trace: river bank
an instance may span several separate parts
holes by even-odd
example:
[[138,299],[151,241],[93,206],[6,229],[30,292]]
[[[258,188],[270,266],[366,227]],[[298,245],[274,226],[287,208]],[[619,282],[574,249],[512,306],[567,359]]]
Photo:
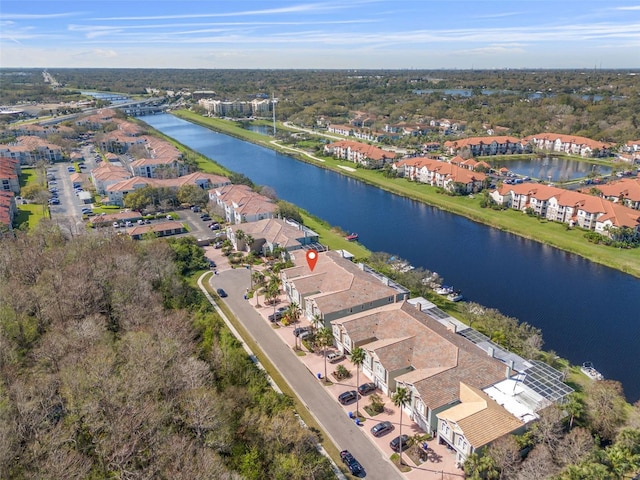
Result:
[[[227,121],[204,117],[185,110],[171,112],[176,116],[200,125],[259,145],[308,163],[337,172],[398,195],[427,204],[483,224],[578,255],[589,260],[640,278],[640,249],[630,249],[622,250],[589,243],[584,237],[584,231],[580,229],[569,229],[564,224],[531,218],[518,211],[512,210],[496,211],[480,207],[481,198],[459,197],[449,196],[438,192],[435,188],[403,179],[387,178],[378,171],[356,168],[344,169],[354,164],[325,156],[319,161],[309,156],[308,152],[298,150],[298,154],[294,154],[291,147],[285,147],[272,142],[272,138],[246,130]],[[293,130],[281,127],[289,132]]]

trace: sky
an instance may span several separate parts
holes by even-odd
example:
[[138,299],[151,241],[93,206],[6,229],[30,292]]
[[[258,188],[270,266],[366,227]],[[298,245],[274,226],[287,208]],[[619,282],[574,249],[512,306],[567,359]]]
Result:
[[0,68],[221,68],[300,69],[485,69],[528,68],[640,68],[640,0],[260,0],[63,0],[0,0]]

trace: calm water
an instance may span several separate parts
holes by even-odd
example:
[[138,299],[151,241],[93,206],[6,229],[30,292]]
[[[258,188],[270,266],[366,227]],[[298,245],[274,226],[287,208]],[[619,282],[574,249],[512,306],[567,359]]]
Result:
[[592,172],[603,176],[611,174],[611,168],[607,166],[595,164],[585,161],[580,161],[569,159],[562,157],[548,157],[542,159],[538,158],[515,160],[503,160],[491,162],[493,167],[497,169],[504,167],[519,175],[531,177],[533,179],[549,180],[553,182],[567,181],[585,177]]
[[189,123],[167,114],[141,118],[153,127],[232,170],[247,175],[256,183],[274,188],[280,198],[294,203],[344,230],[359,233],[361,242],[372,251],[383,251],[403,257],[413,264],[439,273],[447,283],[462,291],[467,299],[498,310],[542,329],[547,350],[552,350],[576,364],[591,360],[606,377],[621,381],[630,401],[640,399],[640,280],[549,247],[475,223],[466,219],[386,192],[330,171],[306,164],[264,148]]

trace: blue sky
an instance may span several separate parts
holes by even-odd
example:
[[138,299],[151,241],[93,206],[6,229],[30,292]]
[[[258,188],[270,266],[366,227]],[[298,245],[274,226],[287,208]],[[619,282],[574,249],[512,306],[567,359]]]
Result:
[[384,69],[411,68],[419,69],[527,68],[640,68],[640,0],[403,0],[261,0],[102,0],[64,1],[0,0],[0,67],[252,68],[363,68]]

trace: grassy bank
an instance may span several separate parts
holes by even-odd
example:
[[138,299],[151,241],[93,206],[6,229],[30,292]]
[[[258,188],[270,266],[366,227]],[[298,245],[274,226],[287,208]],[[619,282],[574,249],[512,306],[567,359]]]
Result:
[[298,159],[357,179],[390,192],[428,204],[486,225],[555,247],[640,278],[640,249],[617,249],[589,243],[584,237],[584,231],[580,229],[570,229],[564,224],[531,218],[521,212],[512,210],[496,211],[480,207],[480,198],[474,198],[449,196],[438,192],[436,188],[402,179],[392,179],[384,177],[379,171],[353,168],[354,164],[322,156],[322,162],[316,161],[301,153],[296,155],[290,151],[272,144],[270,138],[244,129],[229,121],[205,117],[186,111],[173,112],[180,117],[207,127],[275,150]]

